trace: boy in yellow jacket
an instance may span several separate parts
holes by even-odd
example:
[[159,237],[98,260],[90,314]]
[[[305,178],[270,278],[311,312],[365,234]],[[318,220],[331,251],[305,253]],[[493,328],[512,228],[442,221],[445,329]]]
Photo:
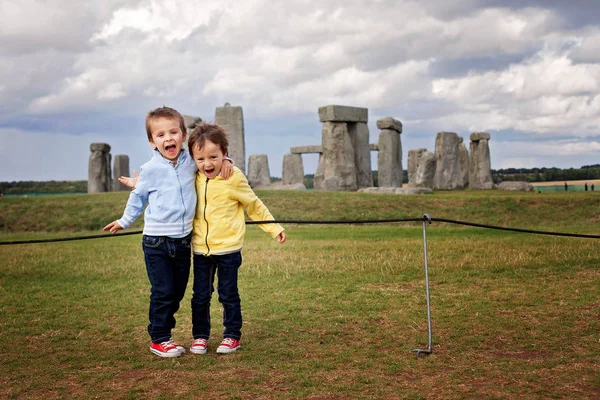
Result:
[[[240,346],[242,321],[241,304],[238,288],[238,270],[242,262],[241,252],[246,228],[245,224],[244,209],[252,220],[262,221],[275,220],[267,208],[250,187],[244,174],[235,166],[232,177],[225,181],[220,175],[222,164],[227,154],[228,146],[227,134],[222,127],[213,124],[201,123],[192,132],[188,140],[189,151],[198,169],[196,180],[196,190],[198,198],[193,226],[192,238],[194,270],[192,308],[192,332],[194,341],[189,350],[195,354],[204,354],[207,350],[207,344],[210,334],[210,304],[215,273],[218,279],[217,289],[220,302],[223,306],[223,324],[225,328],[222,341],[217,349],[217,353],[229,353],[237,350]],[[281,225],[274,223],[257,225],[281,243],[286,242],[286,233]]]

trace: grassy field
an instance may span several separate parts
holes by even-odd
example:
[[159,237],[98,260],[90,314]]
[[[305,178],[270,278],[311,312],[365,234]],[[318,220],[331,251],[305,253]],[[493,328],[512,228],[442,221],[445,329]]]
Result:
[[[240,278],[244,323],[241,351],[223,357],[214,354],[221,335],[221,305],[213,299],[213,332],[207,356],[185,355],[177,359],[161,359],[149,353],[146,329],[149,289],[138,235],[69,242],[0,246],[0,334],[5,344],[0,350],[0,398],[33,399],[91,398],[106,399],[341,399],[600,398],[600,244],[598,240],[523,234],[435,223],[427,227],[433,331],[433,355],[416,358],[410,350],[427,345],[422,229],[418,223],[359,225],[287,225],[288,242],[282,247],[255,226],[249,226]],[[267,191],[258,193],[278,219],[339,220],[420,217],[424,212],[440,218],[515,227],[600,235],[600,193],[437,192],[428,196],[369,195],[356,193],[290,192]],[[0,241],[95,234],[109,221],[121,215],[127,193],[0,200]],[[174,338],[189,347],[191,327],[190,288],[179,312]]]

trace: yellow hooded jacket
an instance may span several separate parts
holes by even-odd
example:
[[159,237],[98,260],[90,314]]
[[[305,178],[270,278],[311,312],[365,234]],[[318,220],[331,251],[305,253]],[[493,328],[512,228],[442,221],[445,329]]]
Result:
[[[193,234],[192,241],[194,253],[208,255],[226,254],[241,250],[246,229],[244,211],[246,211],[250,219],[259,221],[274,220],[274,218],[262,201],[258,198],[249,185],[245,175],[235,166],[234,171],[229,180],[224,180],[219,176],[209,180],[202,172],[197,173],[195,184],[198,198],[193,225]],[[284,230],[282,226],[275,223],[257,225],[263,230],[275,238]]]

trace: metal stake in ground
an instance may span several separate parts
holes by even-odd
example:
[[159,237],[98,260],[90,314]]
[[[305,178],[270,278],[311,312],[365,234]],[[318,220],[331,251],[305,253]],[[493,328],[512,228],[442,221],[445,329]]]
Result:
[[415,352],[417,357],[421,354],[429,355],[432,351],[432,337],[431,322],[430,299],[429,289],[428,268],[427,243],[426,228],[427,221],[430,225],[432,221],[430,214],[424,214],[423,219],[423,230],[424,252],[425,279],[426,285],[426,300],[427,310],[428,332],[428,344],[427,349],[414,349],[413,352]]

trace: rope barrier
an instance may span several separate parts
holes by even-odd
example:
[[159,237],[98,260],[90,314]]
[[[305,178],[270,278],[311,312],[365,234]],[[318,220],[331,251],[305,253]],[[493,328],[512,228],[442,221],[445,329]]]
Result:
[[[284,224],[305,224],[328,225],[351,224],[366,224],[389,223],[412,222],[441,222],[481,228],[535,234],[570,237],[600,239],[600,235],[581,234],[557,232],[533,230],[517,228],[504,227],[474,223],[470,222],[441,218],[430,217],[426,214],[429,217],[370,220],[283,220],[246,221],[246,225],[253,225],[277,223]],[[141,230],[137,231],[126,232],[114,235],[108,234],[103,234],[73,237],[68,237],[49,239],[22,240],[4,241],[0,242],[0,246],[5,245],[31,244],[57,242],[105,238],[142,234],[143,232]]]

